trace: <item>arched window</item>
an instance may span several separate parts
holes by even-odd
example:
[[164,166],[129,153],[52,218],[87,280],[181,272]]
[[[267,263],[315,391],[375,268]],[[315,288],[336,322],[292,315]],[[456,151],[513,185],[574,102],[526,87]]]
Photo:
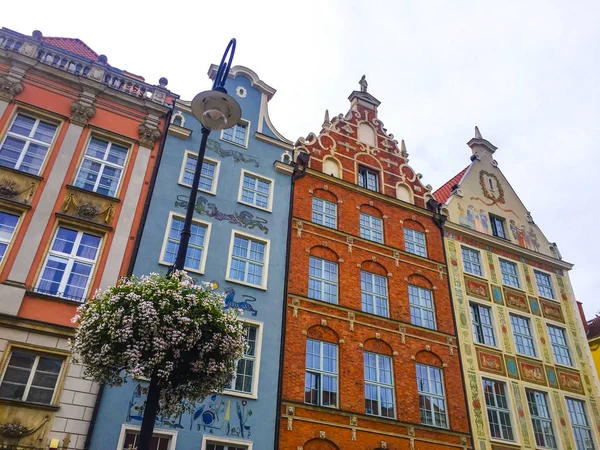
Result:
[[331,158],[325,158],[323,162],[323,173],[330,175],[337,178],[342,178],[342,172],[340,164],[335,159]]

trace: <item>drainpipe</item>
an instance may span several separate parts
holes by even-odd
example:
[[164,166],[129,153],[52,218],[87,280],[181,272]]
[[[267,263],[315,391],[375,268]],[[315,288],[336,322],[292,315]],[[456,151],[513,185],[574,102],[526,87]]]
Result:
[[274,442],[274,449],[279,450],[280,425],[281,419],[282,393],[284,358],[284,353],[286,333],[287,311],[289,272],[291,245],[292,225],[293,217],[295,181],[306,175],[305,171],[308,166],[308,159],[302,159],[302,170],[298,170],[298,163],[293,161],[290,164],[295,168],[291,176],[290,197],[288,219],[286,254],[285,271],[284,286],[281,335],[280,346],[279,371],[277,394],[277,401]]
[[469,433],[472,443],[472,447],[475,448],[475,442],[472,431],[470,406],[468,403],[468,399],[464,375],[463,364],[460,347],[457,342],[459,338],[456,323],[457,318],[454,309],[453,298],[450,280],[450,262],[447,255],[445,244],[444,227],[447,217],[441,213],[442,204],[432,199],[427,202],[427,208],[433,212],[433,221],[439,229],[441,234],[444,257],[444,260],[448,269],[447,278],[447,285],[450,296],[452,314],[454,331],[457,345],[457,353],[461,375],[463,392],[467,414]]
[[[160,164],[163,154],[167,135],[174,109],[174,105],[169,105],[170,109],[167,114],[165,120],[165,130],[162,136],[156,159],[155,165],[153,169],[152,175],[140,222],[136,236],[136,240],[126,275],[131,276],[138,253],[143,229],[145,225],[148,212],[157,177]],[[96,399],[86,439],[83,450],[89,450],[94,430],[101,401],[103,396],[105,385],[101,384]]]

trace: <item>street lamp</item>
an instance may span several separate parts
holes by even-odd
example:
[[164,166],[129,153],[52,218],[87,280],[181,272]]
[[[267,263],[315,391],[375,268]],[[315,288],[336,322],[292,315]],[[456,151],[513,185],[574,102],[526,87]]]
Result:
[[[184,270],[187,251],[191,234],[191,228],[207,141],[211,131],[232,128],[238,123],[241,117],[241,107],[234,98],[228,95],[224,86],[230,70],[236,46],[236,39],[231,39],[224,53],[211,90],[202,92],[196,95],[191,103],[192,114],[202,124],[201,133],[201,140],[183,228],[180,234],[180,241],[175,263],[169,270],[169,275],[175,270]],[[150,450],[150,446],[156,417],[158,410],[161,387],[158,382],[158,377],[154,374],[150,381],[138,443],[137,450]]]

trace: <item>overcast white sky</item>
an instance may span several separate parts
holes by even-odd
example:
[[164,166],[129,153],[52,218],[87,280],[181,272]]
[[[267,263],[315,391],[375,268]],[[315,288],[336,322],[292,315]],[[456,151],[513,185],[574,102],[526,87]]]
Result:
[[483,136],[499,148],[495,155],[501,169],[550,241],[557,242],[565,260],[576,264],[571,274],[577,299],[583,302],[588,318],[600,309],[600,242],[597,229],[600,216],[591,200],[599,172],[600,116],[600,4],[596,1],[519,0],[489,1],[464,0],[378,1],[374,0],[300,1],[119,1],[88,2],[35,0],[26,3],[8,2],[2,6],[2,26],[27,34],[38,28],[45,36],[78,37],[107,58],[112,65],[143,76],[154,84],[163,75],[169,79],[169,88],[186,99],[211,86],[206,76],[209,64],[218,62],[231,36],[239,40],[234,62],[252,68],[267,83],[279,90],[270,103],[270,116],[278,130],[291,140],[318,131],[327,107],[332,115],[348,111],[347,97],[366,73],[370,92],[383,102],[378,112],[389,132],[406,141],[411,166],[424,175],[423,181],[437,188],[469,163],[470,150],[466,145],[478,124]]

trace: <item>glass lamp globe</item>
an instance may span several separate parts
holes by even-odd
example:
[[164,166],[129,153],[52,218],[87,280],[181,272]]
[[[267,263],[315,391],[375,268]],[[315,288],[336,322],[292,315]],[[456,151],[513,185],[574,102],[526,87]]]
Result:
[[226,93],[214,90],[199,93],[194,98],[191,103],[192,112],[196,119],[206,128],[212,130],[219,130],[231,128],[237,124],[241,117],[241,108],[237,101]]

